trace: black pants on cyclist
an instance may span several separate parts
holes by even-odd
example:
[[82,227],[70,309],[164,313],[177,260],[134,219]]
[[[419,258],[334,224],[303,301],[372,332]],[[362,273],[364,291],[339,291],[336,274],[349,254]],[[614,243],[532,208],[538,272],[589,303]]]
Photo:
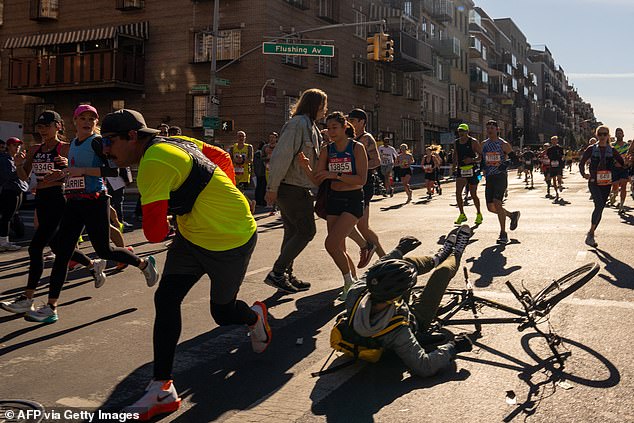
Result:
[[141,264],[141,259],[125,248],[111,247],[109,238],[110,224],[109,216],[110,212],[110,197],[102,193],[97,199],[71,199],[67,200],[59,230],[59,245],[50,279],[49,298],[58,298],[67,276],[68,264],[80,235],[85,228],[95,252],[100,258],[123,263],[137,267]]
[[[59,242],[58,229],[63,216],[66,202],[60,185],[47,188],[39,189],[36,193],[35,212],[38,218],[38,227],[34,234],[28,249],[30,260],[27,289],[36,289],[44,269],[43,252],[46,245],[50,245],[53,252],[57,255],[59,251]],[[91,262],[90,258],[79,250],[75,248],[70,258],[86,267],[90,266]]]
[[207,274],[211,280],[210,307],[211,315],[219,326],[240,324],[253,325],[257,322],[257,314],[244,302],[236,298],[257,241],[257,231],[244,245],[225,251],[209,251],[188,241],[178,232],[168,252],[162,277],[155,295],[155,319],[153,340],[154,346],[154,380],[172,380],[172,370],[175,351],[181,331],[181,304],[187,294],[203,275]]

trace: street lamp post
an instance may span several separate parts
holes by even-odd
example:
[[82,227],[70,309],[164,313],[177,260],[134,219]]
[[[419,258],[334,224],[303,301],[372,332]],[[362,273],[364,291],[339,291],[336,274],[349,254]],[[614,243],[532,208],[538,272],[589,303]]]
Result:
[[[210,117],[214,118],[218,118],[219,114],[218,106],[214,100],[216,95],[216,85],[217,63],[217,53],[219,18],[219,0],[214,0],[214,5],[212,29],[212,34],[213,40],[212,45],[209,90],[208,109]],[[215,129],[211,129],[212,137],[215,142]]]

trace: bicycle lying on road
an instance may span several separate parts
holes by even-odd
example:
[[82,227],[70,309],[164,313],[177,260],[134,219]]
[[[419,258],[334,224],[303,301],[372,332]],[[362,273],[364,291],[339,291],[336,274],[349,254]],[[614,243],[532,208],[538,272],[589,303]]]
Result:
[[[473,336],[480,338],[482,330],[482,325],[493,324],[507,324],[512,323],[519,324],[518,331],[523,331],[530,327],[545,339],[554,357],[563,369],[565,358],[570,357],[570,352],[560,352],[557,348],[561,343],[561,338],[549,327],[547,333],[537,326],[546,321],[554,306],[590,281],[601,270],[597,263],[589,263],[552,282],[534,296],[524,286],[519,292],[509,280],[505,284],[522,306],[522,309],[509,306],[475,294],[472,285],[469,281],[466,266],[464,270],[466,289],[447,289],[429,333],[437,332],[445,326],[474,325],[475,329]],[[512,315],[504,317],[482,317],[480,312],[485,306],[502,311]],[[456,317],[462,311],[468,311],[472,312],[472,317],[464,318]],[[414,287],[411,295],[418,295],[422,294],[423,287]]]

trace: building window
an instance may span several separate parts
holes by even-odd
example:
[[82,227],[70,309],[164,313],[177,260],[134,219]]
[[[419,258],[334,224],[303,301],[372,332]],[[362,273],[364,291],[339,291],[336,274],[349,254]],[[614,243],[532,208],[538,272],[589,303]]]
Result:
[[405,95],[407,99],[412,100],[420,100],[420,85],[419,80],[409,77],[405,79],[405,80],[404,88],[405,86]]
[[337,60],[336,62],[337,55],[335,51],[335,57],[318,57],[315,63],[316,67],[316,73],[319,74],[328,76],[333,77],[337,77]]
[[[358,25],[354,27],[354,35],[361,38],[365,40],[367,36],[367,25]],[[356,10],[353,10],[354,18],[354,22],[358,24],[367,22],[367,18],[366,15]]]
[[124,109],[125,107],[125,100],[113,100],[112,103],[112,110],[117,110]]
[[332,23],[338,22],[339,16],[339,2],[334,0],[319,0],[318,7],[317,16],[320,18]]
[[309,9],[309,0],[285,0],[287,3],[291,5],[300,9],[305,10]]
[[116,9],[124,11],[128,10],[132,10],[143,9],[144,7],[144,0],[116,0]]
[[367,63],[360,61],[354,61],[354,84],[362,86],[369,86],[367,71],[367,67],[368,69]]
[[[216,59],[220,61],[237,59],[240,55],[241,45],[241,30],[237,29],[219,31],[219,35]],[[211,62],[211,55],[214,37],[209,32],[196,32],[194,35],[194,63]]]
[[307,66],[307,62],[306,57],[297,55],[298,56],[292,55],[285,55],[287,56],[282,56],[282,63],[288,65],[300,68],[306,68]]
[[413,12],[412,14],[413,9],[412,6],[412,1],[405,1],[403,5],[403,12],[405,15],[412,16]]
[[192,114],[192,128],[199,128],[203,126],[203,117],[209,115],[208,110],[209,95],[195,95],[191,97],[193,98]]
[[57,20],[59,12],[59,0],[31,0],[30,5],[30,19],[35,20]]
[[298,100],[298,97],[290,96],[285,96],[284,118],[285,122],[291,119],[291,111],[293,107],[294,107]]
[[390,90],[391,94],[396,95],[403,95],[403,84],[402,79],[403,81],[402,75],[396,72],[391,72],[390,75]]
[[387,85],[385,75],[385,71],[383,67],[377,66],[375,72],[375,77],[376,87],[378,91],[382,91],[386,92],[390,90],[389,89]]
[[403,118],[402,121],[402,134],[403,140],[407,141],[411,141],[414,140],[414,133],[415,119]]
[[4,0],[0,0],[0,26],[3,25],[3,14],[4,4]]

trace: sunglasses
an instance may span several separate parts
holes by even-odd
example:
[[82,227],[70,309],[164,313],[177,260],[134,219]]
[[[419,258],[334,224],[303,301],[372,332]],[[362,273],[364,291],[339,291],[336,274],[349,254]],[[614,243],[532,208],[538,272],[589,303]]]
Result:
[[596,134],[599,136],[607,136],[610,134],[607,132],[600,132]]

